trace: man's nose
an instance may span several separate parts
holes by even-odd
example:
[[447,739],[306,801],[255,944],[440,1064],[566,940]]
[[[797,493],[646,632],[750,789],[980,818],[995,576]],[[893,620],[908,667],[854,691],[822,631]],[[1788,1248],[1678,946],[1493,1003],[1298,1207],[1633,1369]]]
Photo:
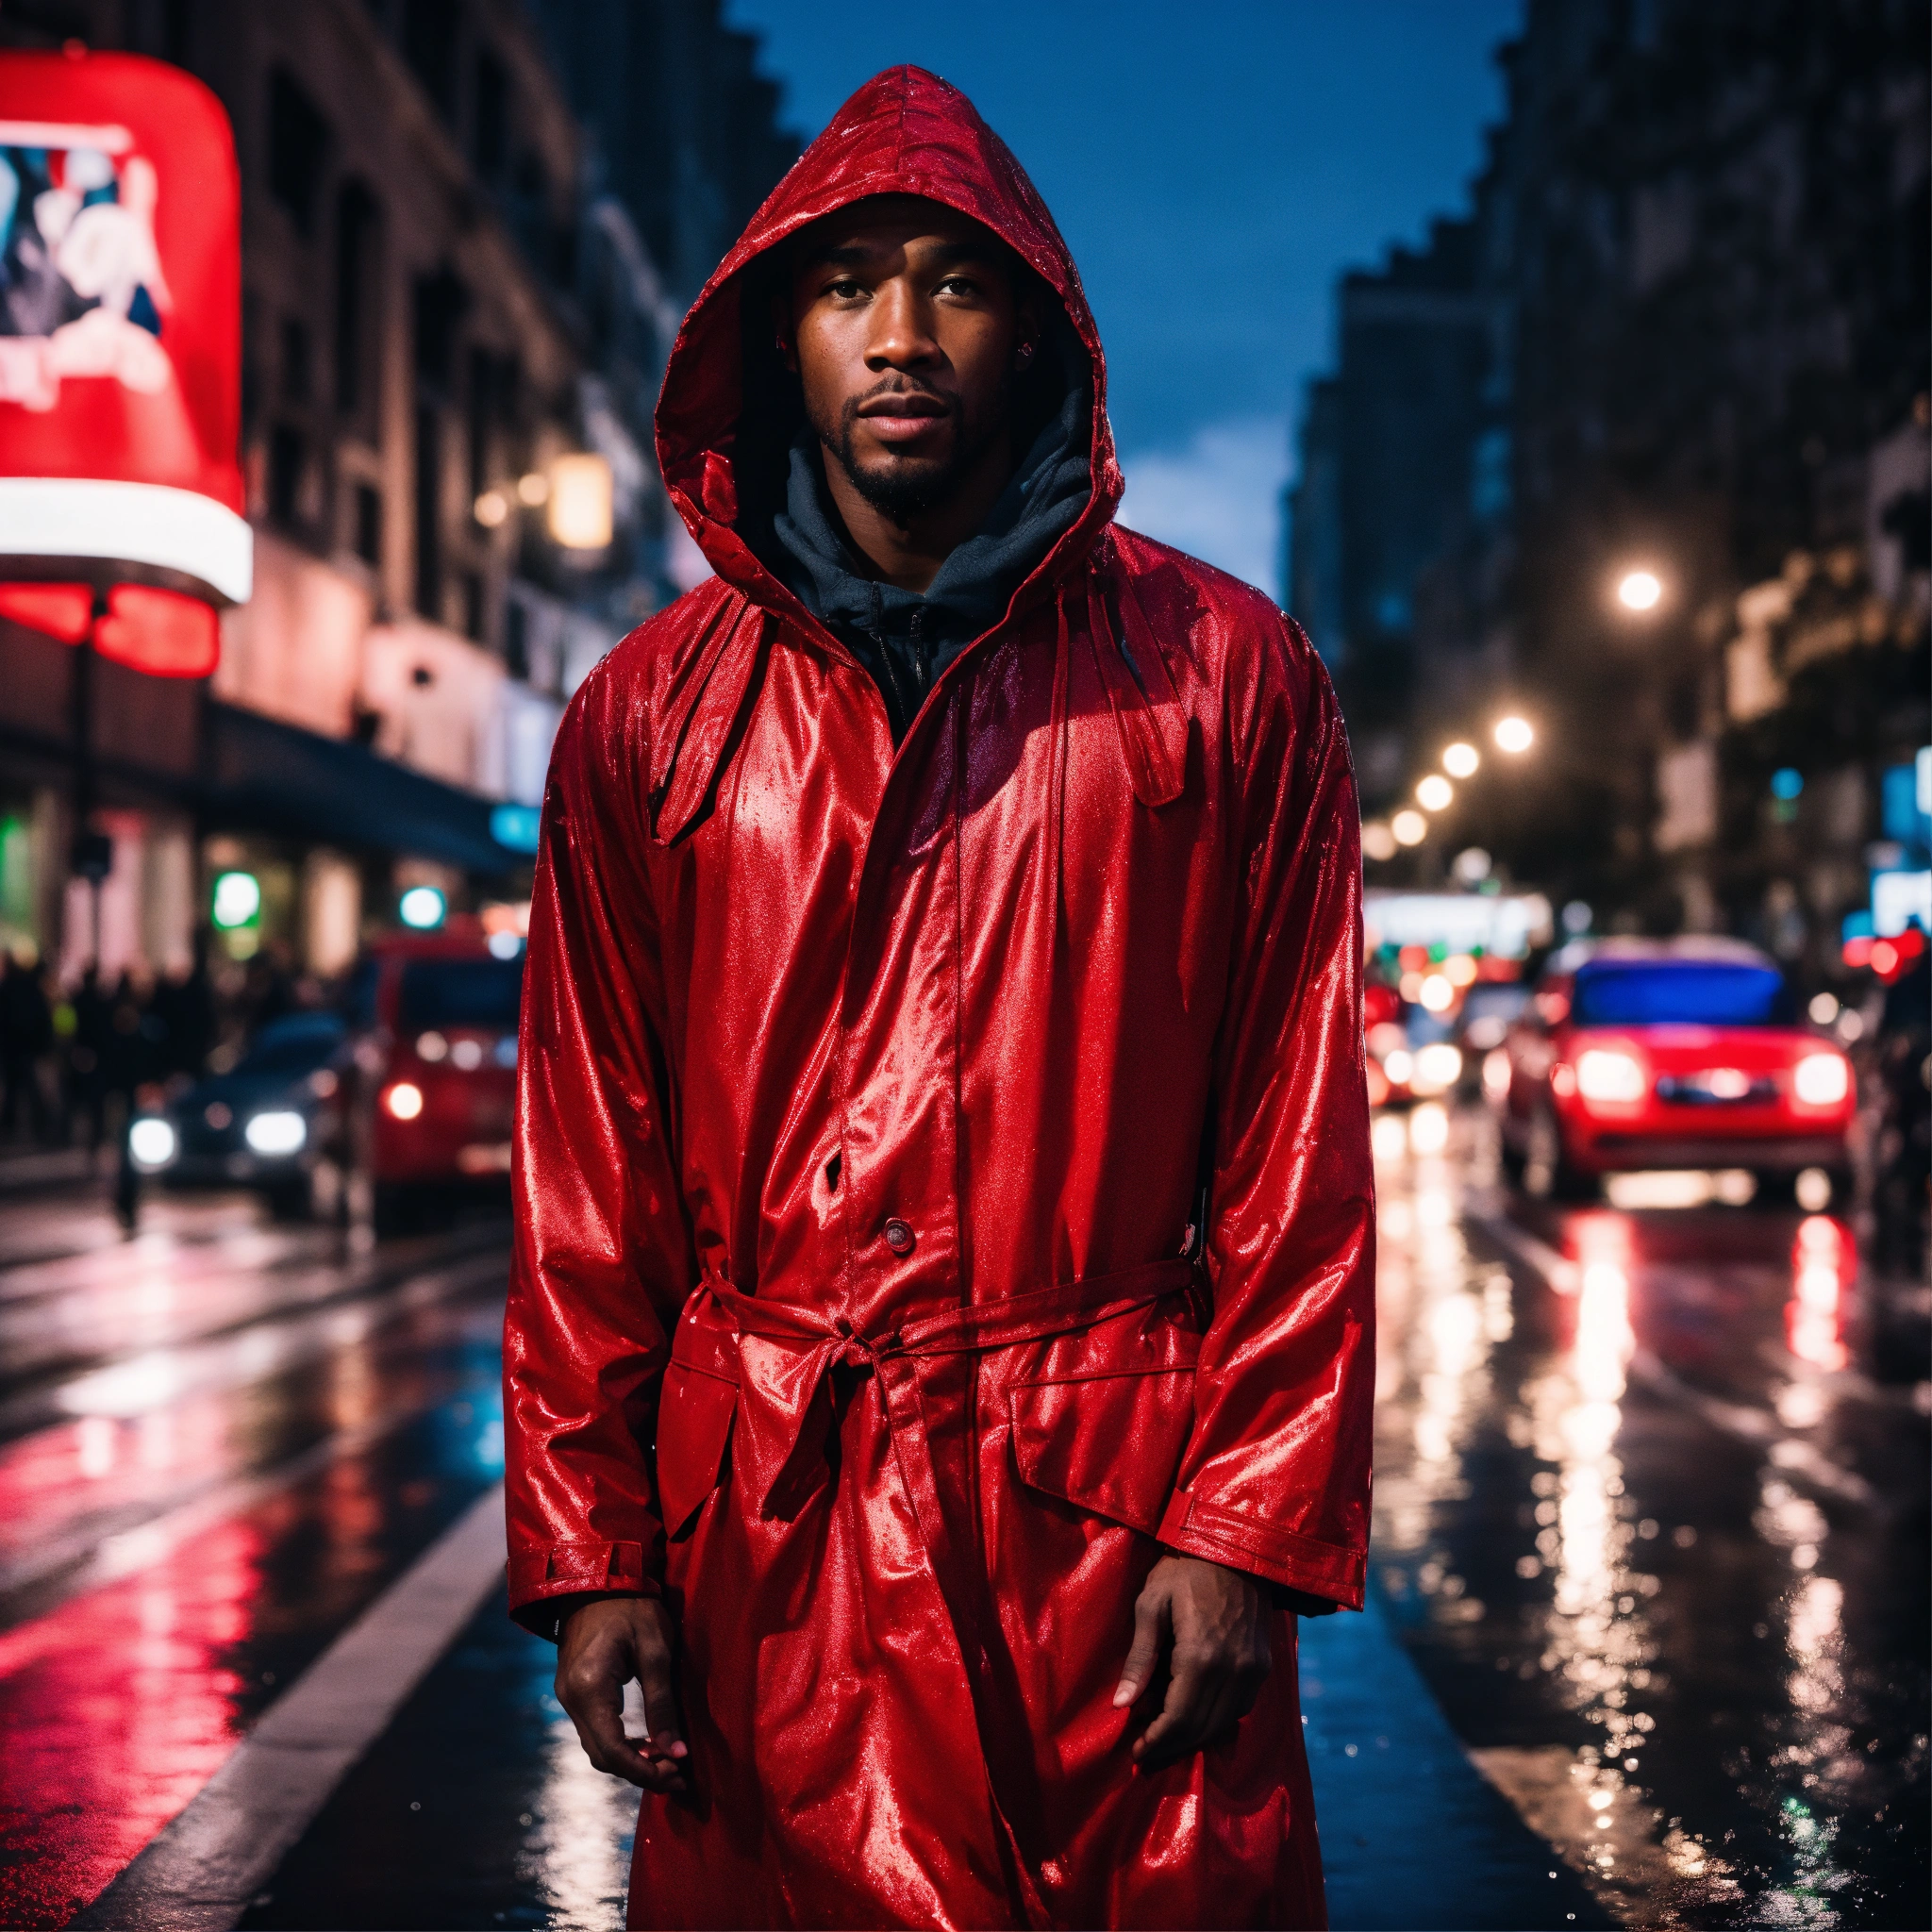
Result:
[[911,368],[937,360],[939,350],[930,324],[929,307],[901,283],[889,283],[880,291],[872,308],[873,326],[867,348],[868,366],[877,370]]

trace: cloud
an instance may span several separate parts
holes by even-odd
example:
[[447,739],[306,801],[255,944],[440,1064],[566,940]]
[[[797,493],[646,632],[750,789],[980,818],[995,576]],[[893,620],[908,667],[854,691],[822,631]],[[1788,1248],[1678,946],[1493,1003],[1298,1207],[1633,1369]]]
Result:
[[1181,549],[1251,583],[1280,602],[1279,561],[1280,497],[1290,468],[1290,427],[1285,418],[1267,416],[1223,421],[1199,429],[1184,448],[1122,457],[1127,486],[1118,519],[1128,527]]

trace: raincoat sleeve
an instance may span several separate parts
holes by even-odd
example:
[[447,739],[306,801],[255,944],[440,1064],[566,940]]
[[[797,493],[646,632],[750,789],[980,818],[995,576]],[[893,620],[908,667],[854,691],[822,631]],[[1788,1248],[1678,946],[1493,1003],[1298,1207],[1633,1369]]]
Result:
[[1362,952],[1358,806],[1345,735],[1327,675],[1298,628],[1274,625],[1234,718],[1241,790],[1243,887],[1215,1070],[1214,1156],[1206,1257],[1213,1307],[1196,1374],[1194,1425],[1159,1537],[1171,1548],[1227,1564],[1333,1605],[1361,1607],[1366,1568],[1374,1382],[1374,1200],[1360,1007]]
[[571,706],[553,754],[532,904],[520,1053],[514,1176],[516,1233],[505,1333],[506,1449],[510,1613],[539,1635],[557,1635],[558,1599],[590,1592],[658,1594],[664,1541],[647,1454],[671,1331],[695,1276],[667,1111],[666,1025],[658,924],[642,860],[641,756],[634,709],[618,699],[608,659]]

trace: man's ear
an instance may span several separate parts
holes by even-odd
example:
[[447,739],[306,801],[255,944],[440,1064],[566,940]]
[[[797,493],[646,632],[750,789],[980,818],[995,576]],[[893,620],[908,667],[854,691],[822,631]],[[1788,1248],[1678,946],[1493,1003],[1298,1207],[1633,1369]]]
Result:
[[1044,330],[1038,289],[1023,286],[1015,294],[1015,366],[1023,371],[1031,366],[1041,345]]

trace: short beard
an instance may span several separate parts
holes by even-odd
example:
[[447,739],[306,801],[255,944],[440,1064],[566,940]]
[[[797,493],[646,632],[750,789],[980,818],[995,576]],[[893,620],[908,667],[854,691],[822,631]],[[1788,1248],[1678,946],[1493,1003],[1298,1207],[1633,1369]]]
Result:
[[814,420],[813,427],[825,450],[837,460],[856,491],[879,514],[900,528],[945,505],[1008,426],[1008,397],[975,435],[956,398],[940,398],[957,427],[953,453],[943,461],[891,459],[881,470],[869,472],[859,467],[855,451],[858,406],[870,397],[855,397],[844,402],[836,425]]

